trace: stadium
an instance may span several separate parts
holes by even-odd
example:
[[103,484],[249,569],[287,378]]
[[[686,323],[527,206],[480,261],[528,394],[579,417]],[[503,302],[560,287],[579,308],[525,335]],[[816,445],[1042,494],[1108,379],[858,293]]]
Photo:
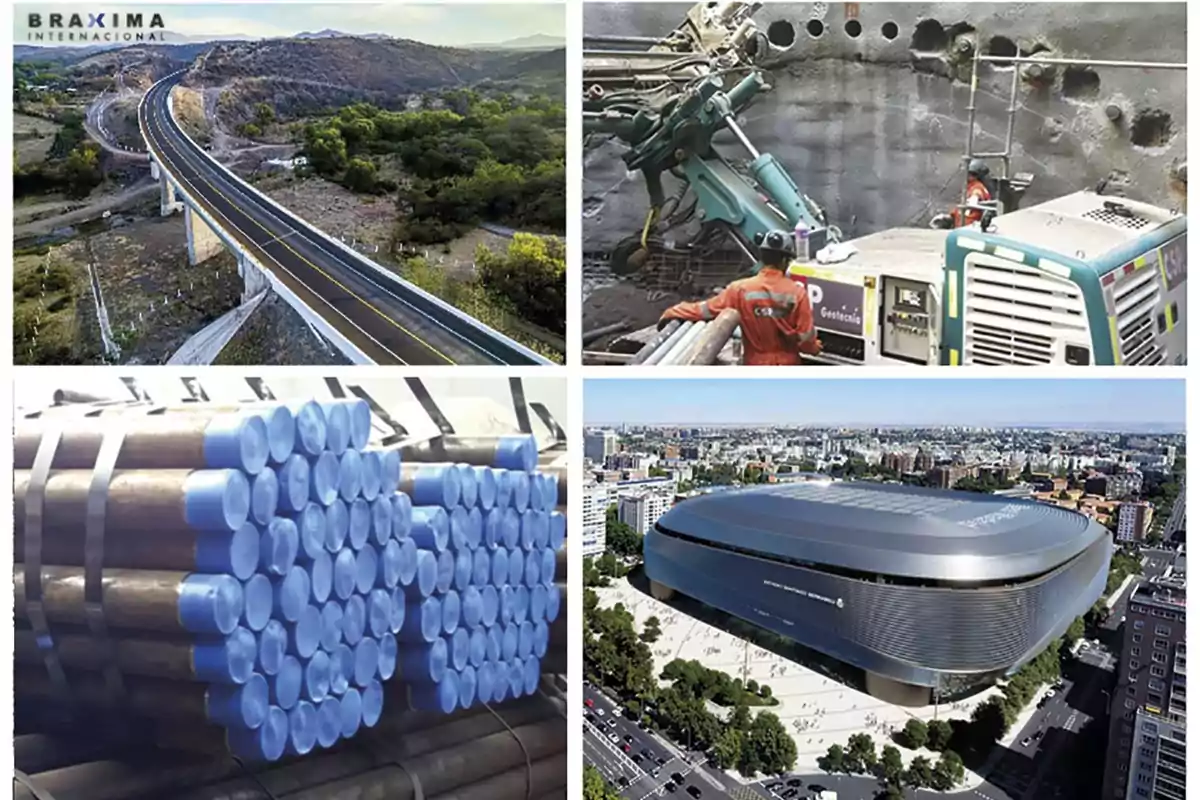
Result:
[[811,482],[713,493],[682,502],[663,515],[644,541],[644,565],[654,597],[665,601],[677,592],[864,671],[867,692],[896,705],[920,706],[936,698],[959,696],[1016,671],[1068,628],[1103,593],[1112,551],[1111,535],[1103,526],[1077,513],[1037,502],[989,495],[880,484]]

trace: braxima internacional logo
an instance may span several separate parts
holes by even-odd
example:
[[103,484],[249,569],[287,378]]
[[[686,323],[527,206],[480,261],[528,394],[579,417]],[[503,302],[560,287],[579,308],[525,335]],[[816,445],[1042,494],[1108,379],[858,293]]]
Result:
[[158,13],[136,12],[106,12],[66,13],[55,11],[45,10],[25,13],[26,41],[36,44],[50,44],[73,43],[88,44],[144,42],[149,43],[166,43],[166,26],[162,15]]

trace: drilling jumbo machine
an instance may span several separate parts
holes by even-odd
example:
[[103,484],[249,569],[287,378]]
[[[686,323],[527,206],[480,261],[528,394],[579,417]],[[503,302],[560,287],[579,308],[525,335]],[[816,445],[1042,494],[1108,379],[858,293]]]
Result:
[[[754,263],[757,243],[768,230],[804,230],[806,243],[789,269],[790,277],[807,285],[823,350],[812,362],[843,365],[901,364],[930,365],[1161,365],[1186,363],[1186,217],[1183,213],[1088,189],[1024,209],[1018,206],[1033,176],[1010,172],[1019,69],[1014,69],[1005,151],[976,153],[971,133],[963,160],[1000,161],[993,194],[977,223],[951,230],[932,228],[892,228],[847,242],[822,208],[799,188],[774,155],[759,152],[736,120],[769,87],[769,63],[796,42],[793,25],[779,20],[760,30],[752,18],[761,3],[703,2],[692,7],[683,23],[665,37],[585,36],[584,75],[584,131],[621,140],[626,167],[643,175],[650,203],[643,230],[620,243],[610,255],[610,269],[620,277],[644,270],[653,255],[692,252],[724,239]],[[1084,61],[1032,56],[1000,57],[974,53],[968,131],[975,129],[975,96],[980,62],[1079,64],[1174,69],[1183,65]],[[714,145],[714,135],[728,131],[748,158],[731,157]],[[683,225],[698,220],[700,234],[683,245],[674,239]],[[677,178],[679,189],[668,197],[663,178]],[[843,256],[817,259],[821,250]],[[687,363],[669,359],[649,363]]]

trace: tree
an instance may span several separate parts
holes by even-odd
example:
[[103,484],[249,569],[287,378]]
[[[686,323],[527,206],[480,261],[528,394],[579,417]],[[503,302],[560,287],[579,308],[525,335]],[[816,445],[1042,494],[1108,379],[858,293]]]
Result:
[[772,774],[780,774],[790,771],[796,762],[797,752],[795,742],[775,714],[764,711],[756,715],[743,739],[742,760],[747,769],[741,769],[743,775],[752,776],[757,770]]
[[949,722],[945,720],[932,720],[926,725],[927,733],[927,740],[926,745],[930,750],[941,751],[948,745],[953,735],[953,729]]
[[903,778],[904,767],[900,751],[894,746],[889,744],[883,747],[879,766],[879,776],[889,784],[898,784]]
[[869,734],[862,733],[850,735],[847,745],[848,760],[853,762],[858,768],[854,772],[873,772],[878,762],[875,744]]
[[910,749],[920,749],[924,746],[928,738],[928,733],[926,724],[922,720],[915,718],[910,718],[902,731],[902,744]]
[[759,685],[756,680],[750,679],[746,681],[745,687],[746,691],[753,693],[757,693],[759,690]]
[[651,616],[646,621],[643,627],[643,631],[640,638],[648,644],[652,644],[658,640],[661,636],[661,630],[659,626],[659,621],[656,616]]
[[985,745],[993,744],[1001,738],[1007,730],[1010,723],[1006,715],[1004,705],[999,697],[994,696],[976,707],[972,715],[972,731],[978,738],[979,743]]
[[923,788],[931,785],[933,778],[932,766],[927,758],[923,756],[917,756],[911,762],[908,769],[905,774],[905,783],[915,788]]
[[962,780],[965,772],[962,760],[954,751],[945,751],[932,771],[931,787],[941,791],[949,791],[959,784]]
[[770,685],[762,684],[759,689],[759,693],[762,698],[769,701],[772,697],[772,691]]
[[720,769],[728,769],[736,765],[740,759],[743,746],[742,732],[735,727],[727,727],[718,737],[712,748],[712,756]]
[[888,784],[879,791],[876,795],[876,800],[904,800],[905,796],[904,790],[899,786],[895,784]]
[[1065,638],[1069,644],[1073,644],[1084,636],[1085,632],[1085,623],[1083,617],[1075,617],[1065,634]]
[[275,121],[275,114],[273,108],[265,102],[261,102],[255,105],[255,120],[260,127],[266,127]]
[[555,332],[565,333],[564,307],[566,286],[565,271],[565,248],[562,242],[556,239],[517,232],[503,255],[499,255],[482,246],[476,251],[476,267],[482,285],[508,300],[517,312],[530,321]]
[[345,183],[348,188],[360,192],[370,192],[375,189],[377,178],[376,168],[371,161],[358,157],[351,159],[345,173]]
[[614,505],[608,509],[606,516],[606,547],[617,555],[623,557],[630,557],[641,556],[644,537],[630,526],[618,519],[617,510]]
[[818,758],[818,767],[822,770],[828,773],[835,773],[845,771],[845,755],[843,747],[838,744],[834,744],[829,747],[826,754]]
[[584,800],[618,800],[621,796],[610,788],[599,771],[593,765],[587,764],[584,771],[584,777],[583,796]]

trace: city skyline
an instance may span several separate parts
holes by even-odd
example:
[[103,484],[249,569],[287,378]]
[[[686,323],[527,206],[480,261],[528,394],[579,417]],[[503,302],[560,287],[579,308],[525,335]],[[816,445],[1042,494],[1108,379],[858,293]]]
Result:
[[746,426],[765,425],[865,427],[1012,427],[1183,432],[1185,423],[1184,381],[1148,379],[781,379],[655,379],[585,380],[584,421],[587,426],[620,425],[647,425]]

